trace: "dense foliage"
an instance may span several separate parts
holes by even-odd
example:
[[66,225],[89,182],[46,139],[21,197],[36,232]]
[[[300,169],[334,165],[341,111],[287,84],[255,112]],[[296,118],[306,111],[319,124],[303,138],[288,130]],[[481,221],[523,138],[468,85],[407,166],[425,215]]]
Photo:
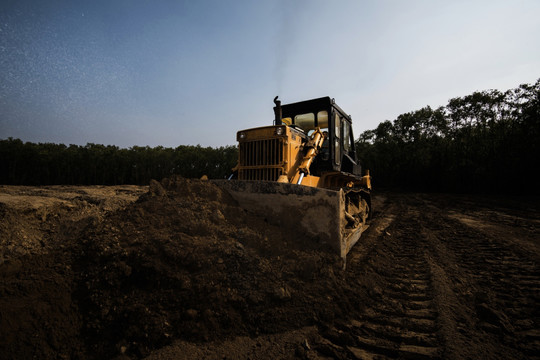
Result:
[[59,184],[104,185],[127,184],[148,184],[151,179],[160,179],[175,174],[190,178],[194,178],[206,175],[210,178],[223,178],[229,175],[237,162],[237,147],[229,146],[216,148],[196,146],[180,146],[176,148],[167,148],[159,146],[154,148],[136,146],[126,149],[89,143],[85,146],[23,142],[18,139],[9,138],[5,140],[0,140],[0,183],[5,184],[40,185]]
[[470,95],[451,99],[446,106],[433,109],[429,106],[416,111],[400,115],[393,121],[381,122],[376,129],[365,131],[356,142],[358,155],[363,161],[364,168],[370,169],[375,185],[412,190],[506,193],[539,193],[535,175],[540,165],[540,79],[533,85],[525,84],[505,92],[494,90],[475,92]]

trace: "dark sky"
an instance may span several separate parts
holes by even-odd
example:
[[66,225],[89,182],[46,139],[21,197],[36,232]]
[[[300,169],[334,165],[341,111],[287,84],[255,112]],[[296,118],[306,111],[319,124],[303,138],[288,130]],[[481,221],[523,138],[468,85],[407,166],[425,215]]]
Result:
[[538,45],[540,2],[536,1],[280,1],[4,1],[0,4],[0,140],[11,136],[25,141],[85,144],[89,142],[129,147],[134,145],[167,146],[190,145],[217,146],[234,144],[236,130],[272,124],[272,98],[278,94],[284,103],[324,96],[334,97],[339,105],[353,116],[355,135],[401,114],[428,105],[435,107],[446,104],[450,98],[489,88],[504,90],[535,81],[540,77],[540,50]]

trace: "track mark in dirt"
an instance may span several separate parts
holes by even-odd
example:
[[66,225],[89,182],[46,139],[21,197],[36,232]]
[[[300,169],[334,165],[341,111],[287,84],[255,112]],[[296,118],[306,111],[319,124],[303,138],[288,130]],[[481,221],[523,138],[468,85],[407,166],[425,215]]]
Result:
[[379,237],[384,236],[386,230],[392,223],[395,219],[397,215],[389,213],[391,214],[385,214],[373,220],[364,234],[363,232],[362,238],[360,242],[356,244],[354,250],[349,253],[347,257],[347,263],[353,263],[358,262],[362,259],[366,257],[368,253],[374,245]]
[[[500,239],[494,238],[483,232],[477,227],[459,226],[454,221],[453,225],[460,236],[456,236],[456,241],[447,244],[467,272],[476,282],[478,289],[475,295],[475,309],[480,320],[479,326],[486,332],[504,338],[511,334],[519,335],[511,338],[517,342],[506,344],[523,351],[526,356],[538,356],[540,352],[540,289],[540,267],[537,262],[527,258],[522,254],[518,254],[511,248],[505,245]],[[471,246],[476,250],[471,252]]]
[[351,357],[361,359],[389,358],[434,359],[440,358],[441,345],[437,332],[438,326],[437,319],[438,315],[434,301],[432,277],[426,255],[425,246],[417,234],[416,213],[411,209],[403,209],[402,206],[389,206],[375,221],[375,232],[371,232],[367,237],[375,237],[376,246],[364,257],[352,255],[350,261],[350,268],[355,271],[364,266],[367,272],[373,274],[374,282],[370,284],[372,301],[364,310],[361,316],[344,325],[344,330],[353,337],[354,343],[347,347]]
[[[540,235],[536,229],[539,227],[534,220],[530,226],[521,225],[518,219],[511,223],[511,231],[508,231],[509,225],[501,221],[494,222],[483,219],[480,214],[473,216],[466,215],[453,212],[449,212],[449,218],[460,222],[467,227],[475,229],[480,232],[490,234],[509,244],[518,244],[522,251],[527,251],[534,257],[536,261],[540,261],[540,245],[537,241]],[[499,215],[496,220],[504,219],[509,216]]]
[[[455,313],[452,317],[456,331],[446,333],[467,338],[462,345],[474,341],[488,349],[494,349],[489,356],[502,357],[507,356],[529,358],[540,358],[540,270],[538,254],[535,250],[538,246],[528,234],[535,231],[534,219],[528,222],[523,218],[521,223],[516,226],[515,222],[493,222],[488,219],[482,219],[479,213],[474,216],[451,211],[441,211],[436,202],[426,201],[426,207],[431,210],[424,213],[422,223],[429,227],[422,230],[430,237],[437,259],[431,262],[437,273],[452,278],[437,283],[446,286],[451,283],[453,288],[448,291],[453,301],[444,300],[445,306],[454,303],[462,306],[452,305]],[[498,215],[497,220],[505,217]],[[476,336],[471,336],[474,329]]]

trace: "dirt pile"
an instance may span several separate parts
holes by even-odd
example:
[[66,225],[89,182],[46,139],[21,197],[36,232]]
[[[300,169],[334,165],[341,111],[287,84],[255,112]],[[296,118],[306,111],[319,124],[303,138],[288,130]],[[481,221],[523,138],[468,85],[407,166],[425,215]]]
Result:
[[[39,249],[12,256],[2,271],[6,283],[3,300],[6,306],[2,311],[2,330],[18,336],[3,340],[3,346],[13,355],[48,357],[52,354],[99,358],[120,355],[141,357],[177,338],[197,342],[242,335],[252,336],[294,329],[339,317],[348,306],[338,294],[343,292],[340,258],[326,251],[305,247],[305,239],[292,229],[284,229],[269,225],[264,219],[247,214],[225,193],[212,183],[175,177],[161,182],[152,181],[149,191],[127,206],[107,211],[92,211],[77,203],[56,204],[56,214],[48,207],[46,219],[71,219],[71,221],[43,221],[43,210],[27,209],[31,219],[17,226],[14,211],[6,211],[3,233],[6,238],[19,239],[13,232],[40,226],[34,237]],[[21,319],[15,310],[16,305],[27,309],[27,317]],[[20,297],[29,299],[26,304],[13,305]],[[86,212],[86,216],[73,216],[73,211]],[[32,340],[31,334],[38,332],[40,341]],[[29,351],[20,353],[22,347]]]
[[108,355],[119,353],[142,356],[176,338],[198,341],[214,340],[223,337],[277,332],[312,324],[320,318],[329,319],[340,315],[340,304],[328,301],[336,291],[340,291],[339,258],[323,251],[304,249],[295,243],[299,235],[269,225],[262,219],[245,214],[229,196],[212,183],[178,178],[151,183],[149,192],[133,205],[92,226],[81,243],[80,255],[75,262],[76,271],[80,276],[76,293],[86,325],[85,334],[93,353]]
[[80,335],[82,320],[73,292],[78,277],[73,268],[77,245],[90,219],[100,220],[107,214],[132,202],[146,191],[141,187],[129,186],[91,188],[55,186],[37,188],[25,187],[2,187],[0,189],[0,352],[7,358],[72,358],[85,353],[84,342]]

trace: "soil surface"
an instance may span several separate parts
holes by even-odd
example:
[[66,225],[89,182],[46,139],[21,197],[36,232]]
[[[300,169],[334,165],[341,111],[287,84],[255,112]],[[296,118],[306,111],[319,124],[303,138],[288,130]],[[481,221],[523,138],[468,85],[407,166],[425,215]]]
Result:
[[345,270],[341,258],[294,230],[278,227],[239,208],[235,201],[213,183],[172,177],[146,187],[128,186],[96,187],[53,186],[43,187],[0,186],[0,355],[10,359],[143,359],[376,359],[397,358],[420,359],[540,359],[540,199],[434,194],[376,193],[373,198],[374,214],[371,224],[347,258]]

